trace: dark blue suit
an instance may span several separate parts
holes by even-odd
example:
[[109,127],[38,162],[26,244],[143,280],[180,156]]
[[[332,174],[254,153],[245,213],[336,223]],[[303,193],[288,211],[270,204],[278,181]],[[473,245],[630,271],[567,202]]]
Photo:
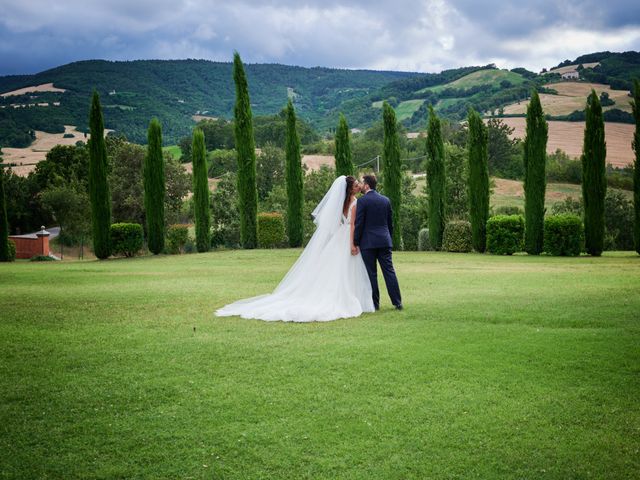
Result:
[[372,189],[358,200],[354,236],[354,244],[359,247],[372,285],[372,293],[374,306],[378,310],[380,298],[377,277],[377,262],[380,263],[386,286],[393,305],[398,306],[402,304],[400,291],[392,260],[392,236],[393,232],[392,209],[389,199]]

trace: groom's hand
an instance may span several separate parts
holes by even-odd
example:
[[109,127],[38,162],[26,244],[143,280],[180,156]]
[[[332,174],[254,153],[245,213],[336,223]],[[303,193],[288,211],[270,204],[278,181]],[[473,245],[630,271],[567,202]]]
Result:
[[359,252],[359,248],[357,246],[353,245],[352,244],[351,250],[351,254],[354,256],[358,254]]

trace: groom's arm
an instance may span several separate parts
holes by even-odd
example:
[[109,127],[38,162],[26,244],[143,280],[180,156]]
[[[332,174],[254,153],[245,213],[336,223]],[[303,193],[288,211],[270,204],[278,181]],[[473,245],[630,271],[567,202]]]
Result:
[[356,205],[356,218],[355,222],[353,242],[355,246],[360,246],[360,243],[364,226],[365,218],[365,206],[361,200]]

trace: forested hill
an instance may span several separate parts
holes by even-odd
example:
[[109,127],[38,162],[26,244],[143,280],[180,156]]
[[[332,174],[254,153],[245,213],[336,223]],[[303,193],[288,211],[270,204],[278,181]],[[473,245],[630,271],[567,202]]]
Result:
[[[27,130],[31,128],[49,131],[60,131],[64,123],[86,128],[90,94],[95,87],[101,95],[107,127],[126,134],[131,140],[146,142],[146,127],[152,117],[157,116],[163,124],[165,139],[174,142],[189,131],[193,124],[192,115],[199,113],[212,116],[231,118],[236,91],[232,77],[232,63],[197,60],[157,61],[151,60],[117,62],[93,60],[72,63],[33,75],[0,77],[0,94],[24,87],[51,83],[67,92],[47,92],[0,98],[0,104],[8,108],[0,109],[0,128],[3,132]],[[422,75],[417,73],[321,68],[307,68],[274,64],[247,64],[246,68],[254,114],[260,115],[277,113],[286,105],[288,96],[293,98],[299,114],[317,128],[326,129],[336,121],[339,107],[350,100],[366,97],[383,86],[395,80]],[[12,109],[7,106],[14,103],[36,104],[29,108]],[[3,145],[19,143],[0,138]],[[50,103],[39,108],[36,103]]]

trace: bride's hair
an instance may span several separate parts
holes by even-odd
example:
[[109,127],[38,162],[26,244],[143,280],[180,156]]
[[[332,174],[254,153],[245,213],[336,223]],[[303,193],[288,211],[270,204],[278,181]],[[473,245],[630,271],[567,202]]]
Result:
[[353,190],[354,185],[356,181],[355,177],[351,176],[345,176],[346,184],[346,193],[344,202],[343,207],[343,214],[347,215],[347,211],[349,207],[351,197]]

